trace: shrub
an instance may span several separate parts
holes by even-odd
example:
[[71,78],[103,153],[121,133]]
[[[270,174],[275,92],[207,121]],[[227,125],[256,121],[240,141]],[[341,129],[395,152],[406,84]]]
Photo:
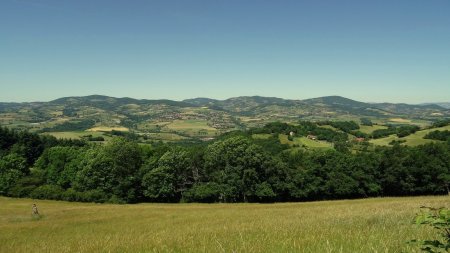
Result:
[[75,189],[69,188],[62,194],[62,200],[74,202],[77,201],[81,201],[82,199],[81,193],[74,190]]
[[422,251],[431,253],[446,252],[450,252],[450,209],[446,208],[440,208],[422,207],[422,211],[417,215],[415,219],[415,223],[419,225],[428,225],[439,231],[439,233],[442,239],[440,240],[412,240],[412,242],[417,243],[421,246]]
[[8,194],[9,196],[16,197],[29,197],[31,193],[34,190],[38,187],[43,184],[43,180],[40,174],[38,173],[34,173],[32,174],[24,177],[18,180],[16,184],[9,189]]
[[216,183],[202,183],[194,185],[191,189],[190,189],[184,193],[183,197],[183,201],[190,202],[196,202],[211,203],[218,199],[220,192],[219,185]]
[[61,187],[54,185],[43,185],[38,187],[31,192],[30,197],[36,199],[45,199],[60,200],[62,197],[64,191]]
[[107,194],[100,190],[88,190],[90,191],[80,192],[80,201],[85,202],[91,202],[102,203],[106,202],[109,198],[109,197]]
[[256,187],[256,196],[260,202],[272,202],[276,195],[272,189],[272,187],[267,182],[263,182]]

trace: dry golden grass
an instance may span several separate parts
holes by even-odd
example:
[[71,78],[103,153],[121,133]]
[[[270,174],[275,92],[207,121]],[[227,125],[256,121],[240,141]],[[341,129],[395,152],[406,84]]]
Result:
[[125,127],[119,126],[111,127],[101,126],[97,126],[99,127],[94,127],[87,130],[85,131],[90,131],[95,132],[100,131],[107,132],[115,130],[116,131],[121,131],[126,132],[124,131],[129,131],[129,129]]
[[401,123],[411,123],[411,120],[407,119],[399,118],[390,118],[389,120],[390,122]]
[[[400,198],[377,198],[373,199],[295,203],[265,204],[146,204],[126,205],[92,204],[22,199],[0,198],[0,252],[312,252],[419,252],[416,247],[405,243],[409,240],[416,238],[434,238],[436,232],[428,228],[413,225],[412,220],[421,205],[440,207],[450,205],[450,197],[444,196]],[[31,203],[37,203],[43,217],[37,221],[31,218]]]

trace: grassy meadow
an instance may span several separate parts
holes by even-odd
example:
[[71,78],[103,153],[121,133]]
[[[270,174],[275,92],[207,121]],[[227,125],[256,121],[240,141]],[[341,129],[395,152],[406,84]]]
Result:
[[[265,204],[146,204],[124,205],[100,204],[23,199],[0,198],[0,252],[313,252],[419,252],[416,247],[406,243],[410,238],[431,239],[436,237],[436,232],[426,227],[420,227],[412,224],[412,219],[422,205],[438,207],[445,206],[450,207],[450,196],[430,196],[429,197],[381,198],[358,200]],[[31,203],[36,203],[43,217],[39,219],[31,219]]]

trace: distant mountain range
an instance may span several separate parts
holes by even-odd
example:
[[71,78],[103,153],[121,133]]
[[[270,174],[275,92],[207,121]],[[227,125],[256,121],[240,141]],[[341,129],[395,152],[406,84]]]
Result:
[[0,103],[0,124],[15,127],[33,128],[50,130],[58,125],[74,122],[81,126],[121,126],[141,132],[164,131],[164,127],[171,131],[177,131],[183,127],[168,125],[175,120],[178,124],[180,121],[197,122],[201,130],[200,123],[205,122],[205,129],[224,131],[257,125],[273,121],[324,120],[357,120],[362,117],[387,121],[393,118],[412,119],[427,122],[450,117],[449,103],[415,105],[398,103],[366,103],[338,96],[331,96],[300,100],[292,100],[273,97],[249,96],[236,97],[223,100],[204,98],[187,99],[182,101],[137,99],[129,98],[119,98],[97,95],[76,97],[66,97],[47,102]]
[[434,104],[418,105],[387,103],[366,103],[353,100],[339,96],[330,96],[301,100],[290,100],[273,97],[266,97],[254,96],[246,97],[239,97],[231,98],[224,100],[218,100],[206,98],[199,98],[183,100],[183,102],[199,106],[203,106],[220,109],[230,112],[247,115],[259,115],[269,113],[275,113],[282,109],[288,115],[310,115],[316,113],[321,114],[326,111],[325,116],[332,114],[350,114],[362,116],[373,116],[380,117],[392,115],[401,115],[409,117],[427,117],[431,113],[448,113],[447,108]]
[[450,102],[438,102],[436,103],[424,103],[421,105],[437,105],[447,109],[450,109]]

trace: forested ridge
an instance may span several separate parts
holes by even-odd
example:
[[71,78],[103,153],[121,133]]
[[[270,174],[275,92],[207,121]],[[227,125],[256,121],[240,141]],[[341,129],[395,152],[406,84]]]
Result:
[[[151,145],[142,145],[127,137],[116,137],[103,145],[77,140],[59,140],[53,137],[4,128],[0,128],[0,195],[74,201],[125,203],[148,202],[266,202],[299,201],[387,196],[404,196],[448,193],[450,182],[450,140],[412,147],[395,143],[390,147],[371,147],[367,145],[357,150],[349,149],[346,132],[356,131],[356,127],[345,123],[334,123],[335,127],[345,132],[339,132],[324,128],[310,122],[301,122],[297,125],[273,123],[261,128],[226,133],[212,142],[196,143],[168,143],[156,142]],[[307,149],[280,144],[277,134],[287,134],[291,132],[304,137],[312,132],[319,138],[334,143],[334,149]],[[256,134],[268,134],[266,139],[251,138]]]

